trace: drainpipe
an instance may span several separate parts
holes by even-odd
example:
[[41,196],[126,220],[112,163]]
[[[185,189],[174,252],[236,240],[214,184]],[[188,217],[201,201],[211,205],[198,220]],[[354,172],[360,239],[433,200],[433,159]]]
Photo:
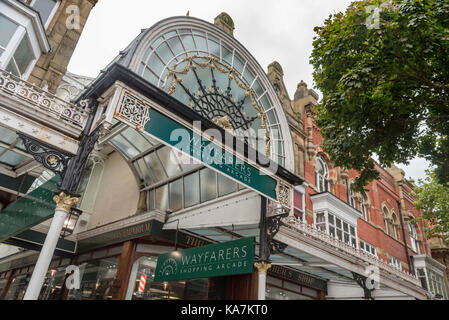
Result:
[[399,200],[395,200],[397,201],[397,203],[399,211],[401,226],[403,237],[404,244],[407,261],[410,273],[415,274],[414,268],[413,268],[410,257],[408,252],[408,248],[406,238],[405,230],[403,220],[401,204]]

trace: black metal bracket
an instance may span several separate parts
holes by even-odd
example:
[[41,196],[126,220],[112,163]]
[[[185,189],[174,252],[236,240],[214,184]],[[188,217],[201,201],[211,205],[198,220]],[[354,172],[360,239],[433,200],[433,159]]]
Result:
[[76,155],[60,150],[40,140],[19,132],[17,134],[23,141],[27,152],[33,155],[34,159],[40,163],[46,168],[59,175],[61,180],[58,186],[60,190],[72,195],[75,194],[82,172],[87,162],[88,157],[95,145],[101,133],[102,125],[99,126],[90,134],[97,108],[97,103],[92,99],[86,103],[92,106],[86,125],[83,130],[80,141],[79,148]]
[[58,149],[40,140],[27,135],[17,131],[17,135],[22,139],[24,145],[27,152],[33,156],[35,160],[54,173],[59,175],[62,181],[65,175],[69,162],[75,155],[69,153]]
[[289,211],[284,213],[273,216],[267,218],[267,238],[268,246],[270,253],[270,254],[274,254],[281,253],[286,249],[287,245],[279,242],[273,239],[277,233],[278,233],[280,228],[283,223],[282,223],[281,219],[286,217],[289,215]]
[[[374,288],[370,289],[366,286],[367,277],[365,276],[363,276],[354,272],[352,272],[354,279],[357,283],[364,291],[364,299],[370,300],[374,300],[374,298],[372,296],[372,291],[376,290]],[[375,280],[370,280],[373,281]]]

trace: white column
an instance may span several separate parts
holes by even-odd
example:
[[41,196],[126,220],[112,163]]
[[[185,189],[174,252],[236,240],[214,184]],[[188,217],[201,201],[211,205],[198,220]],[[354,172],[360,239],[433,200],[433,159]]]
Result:
[[25,294],[23,300],[37,300],[46,276],[50,264],[66,218],[69,211],[72,206],[78,202],[78,198],[72,198],[61,192],[60,194],[55,196],[53,200],[56,202],[56,208],[51,225],[40,253],[38,260],[36,264]]
[[256,262],[255,265],[258,271],[258,300],[265,300],[266,290],[266,279],[267,271],[271,266],[272,265],[265,262]]

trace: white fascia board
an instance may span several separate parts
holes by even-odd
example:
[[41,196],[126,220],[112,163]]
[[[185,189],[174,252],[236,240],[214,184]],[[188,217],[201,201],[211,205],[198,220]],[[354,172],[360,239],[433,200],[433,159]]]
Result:
[[328,191],[323,193],[315,194],[310,197],[313,204],[313,212],[328,211],[357,226],[357,219],[362,217],[362,213],[330,193]]
[[[11,8],[22,15],[28,18],[31,23],[32,29],[29,28],[29,24],[22,21],[20,24],[26,27],[27,31],[30,36],[30,41],[34,34],[39,45],[40,49],[43,53],[47,53],[51,51],[51,47],[48,39],[46,33],[45,28],[42,23],[39,13],[28,6],[17,0],[7,0],[3,3],[6,3]],[[5,12],[6,8],[2,8],[0,11]]]
[[425,254],[420,254],[422,255],[415,255],[413,256],[413,260],[415,268],[427,268],[439,274],[443,275],[445,270],[446,270],[446,266],[445,266],[436,260],[429,256]]

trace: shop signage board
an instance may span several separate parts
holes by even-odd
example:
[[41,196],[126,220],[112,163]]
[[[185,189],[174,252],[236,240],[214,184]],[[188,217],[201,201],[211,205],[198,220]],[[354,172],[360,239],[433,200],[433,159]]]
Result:
[[222,243],[214,244],[188,249],[175,251],[170,253],[159,255],[154,280],[156,282],[203,278],[253,273],[254,253],[255,239],[252,237]]

